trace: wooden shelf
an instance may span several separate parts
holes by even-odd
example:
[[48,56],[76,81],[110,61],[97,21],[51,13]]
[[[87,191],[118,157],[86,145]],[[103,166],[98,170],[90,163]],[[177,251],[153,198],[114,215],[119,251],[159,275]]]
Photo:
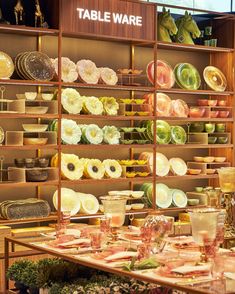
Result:
[[210,95],[223,96],[227,96],[234,95],[234,91],[229,91],[219,92],[211,90],[189,90],[183,89],[173,88],[171,89],[157,89],[156,91],[160,93],[160,92],[164,93],[175,94],[180,94],[197,95]]
[[232,144],[158,144],[156,148],[159,149],[167,148],[171,148],[176,149],[174,148],[180,149],[178,148],[185,149],[214,149],[234,148],[234,145]]
[[0,148],[1,152],[3,150],[29,150],[46,149],[58,149],[58,145],[50,144],[46,144],[48,145],[31,145],[15,146],[7,146],[3,145],[1,146],[0,144]]
[[19,85],[26,86],[42,86],[49,87],[58,86],[59,84],[59,82],[49,81],[46,82],[30,80],[25,80],[9,79],[10,80],[4,79],[0,79],[0,85],[12,85],[21,86]]
[[171,121],[178,121],[195,122],[227,122],[233,122],[233,118],[207,118],[209,117],[195,118],[173,117],[160,117],[160,116],[156,118],[160,120]]
[[58,186],[58,181],[46,181],[44,182],[0,182],[0,188],[8,188],[25,187],[34,187],[51,186]]
[[102,115],[80,115],[66,114],[62,114],[62,118],[78,120],[94,120],[99,119],[99,120],[118,121],[123,121],[140,120],[140,121],[147,120],[154,120],[155,118],[155,116],[130,116],[118,115],[114,116]]
[[153,181],[153,177],[149,176],[150,177],[145,177],[127,178],[109,179],[103,179],[97,180],[93,179],[89,179],[71,180],[62,180],[61,183],[63,185],[86,184],[91,184],[89,185],[96,184],[114,183],[123,182],[149,182]]
[[64,87],[83,88],[96,89],[115,90],[130,91],[149,92],[154,92],[155,88],[154,87],[138,86],[130,86],[118,85],[112,86],[104,84],[94,84],[76,83],[77,82],[71,83],[66,83],[62,82],[62,86]]
[[177,212],[184,211],[188,209],[193,209],[204,208],[207,206],[203,205],[197,205],[195,206],[187,206],[183,208],[175,207],[171,207],[164,209],[160,208],[156,209],[159,210],[159,211],[164,213],[171,212]]
[[198,175],[192,175],[176,176],[168,176],[160,177],[156,177],[156,182],[160,182],[170,180],[184,180],[182,181],[189,180],[194,180],[211,179],[216,179],[218,178],[218,174],[208,175],[204,175],[200,174]]
[[62,150],[65,149],[70,149],[83,150],[89,148],[93,150],[98,149],[115,149],[125,148],[129,149],[131,148],[135,149],[140,148],[154,148],[154,145],[152,144],[117,144],[113,145],[105,144],[97,144],[99,145],[91,144],[79,144],[77,145],[63,145],[61,146]]
[[40,118],[49,119],[58,119],[59,117],[59,115],[57,114],[31,114],[9,113],[1,113],[0,111],[0,119],[9,118],[22,119],[27,118],[31,119],[35,118],[36,119]]
[[56,215],[47,216],[49,217],[39,218],[32,218],[26,219],[8,220],[0,219],[0,224],[3,225],[12,225],[28,223],[45,222],[52,221],[56,221],[57,219],[57,215],[55,214]]
[[192,51],[196,52],[215,53],[221,52],[224,53],[229,53],[234,52],[234,49],[230,48],[217,47],[198,45],[193,45],[177,43],[173,43],[158,41],[157,43],[157,47],[160,49],[172,50],[176,51],[187,51],[185,52]]
[[31,27],[27,26],[11,25],[7,25],[1,24],[0,27],[0,33],[10,33],[20,35],[40,36],[47,35],[55,35],[55,36],[59,34],[59,30],[55,29],[39,28]]

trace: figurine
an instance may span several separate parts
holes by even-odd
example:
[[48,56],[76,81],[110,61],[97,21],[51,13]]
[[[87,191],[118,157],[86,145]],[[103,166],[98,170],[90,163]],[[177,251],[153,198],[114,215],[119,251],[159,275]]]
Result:
[[178,31],[175,38],[175,41],[179,43],[190,44],[194,44],[194,43],[193,39],[199,38],[201,34],[201,32],[198,27],[197,24],[192,17],[192,15],[186,11],[184,16],[181,17],[176,20],[176,24],[178,28]]
[[44,17],[41,11],[39,0],[36,0],[35,3],[35,27],[43,27]]
[[176,35],[178,30],[178,29],[173,18],[170,13],[170,10],[166,11],[165,7],[163,7],[163,9],[162,13],[159,14],[158,18],[158,22],[157,26],[158,30],[158,39],[159,41],[172,42],[171,37],[169,36]]
[[17,3],[14,8],[15,19],[16,25],[23,24],[24,20],[24,8],[23,8],[21,0],[18,0]]

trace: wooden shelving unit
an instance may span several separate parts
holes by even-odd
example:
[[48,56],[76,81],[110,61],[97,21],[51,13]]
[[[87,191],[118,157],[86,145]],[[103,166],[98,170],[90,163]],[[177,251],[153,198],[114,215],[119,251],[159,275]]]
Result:
[[[0,151],[4,154],[29,154],[34,157],[41,155],[50,156],[58,152],[60,161],[62,152],[74,153],[82,157],[99,158],[105,159],[109,158],[124,159],[128,158],[132,159],[141,152],[146,151],[154,153],[153,170],[156,166],[156,152],[166,153],[168,158],[176,156],[191,158],[197,154],[221,156],[226,156],[229,163],[234,165],[234,141],[235,129],[233,125],[235,109],[233,101],[235,94],[235,82],[233,78],[233,74],[235,53],[234,49],[235,29],[232,15],[227,20],[217,19],[210,22],[218,22],[223,28],[223,36],[221,36],[221,29],[216,26],[215,30],[219,41],[219,47],[213,47],[162,42],[158,41],[157,37],[153,40],[141,38],[119,37],[79,32],[75,33],[70,32],[59,23],[55,25],[55,29],[34,28],[22,26],[0,25],[0,38],[5,38],[10,34],[11,38],[25,42],[25,50],[29,50],[26,45],[34,38],[34,50],[47,51],[59,59],[63,56],[67,56],[76,61],[80,59],[91,59],[101,66],[109,66],[117,69],[123,67],[145,69],[147,63],[152,60],[166,59],[173,67],[178,60],[184,62],[184,58],[200,68],[210,65],[220,67],[227,77],[228,85],[226,91],[219,92],[208,89],[204,85],[198,90],[188,90],[176,88],[168,89],[161,89],[148,83],[146,78],[145,84],[136,86],[130,85],[122,85],[110,86],[103,84],[92,85],[80,82],[66,83],[61,80],[61,69],[59,69],[58,80],[47,82],[14,79],[6,80],[0,80],[0,85],[4,85],[8,89],[35,89],[39,92],[43,89],[58,89],[58,114],[44,114],[40,115],[20,114],[0,114],[0,123],[9,119],[15,122],[29,120],[35,122],[43,120],[49,121],[58,118],[58,144],[25,146],[0,146]],[[75,88],[84,95],[111,96],[118,98],[141,97],[145,94],[154,93],[165,93],[173,99],[179,98],[196,105],[196,99],[203,97],[214,99],[226,99],[230,105],[219,108],[231,110],[233,116],[226,118],[188,118],[160,117],[156,115],[140,116],[129,116],[119,115],[115,116],[99,115],[76,115],[63,113],[61,105],[61,90],[68,87]],[[218,174],[213,175],[194,175],[158,177],[155,175],[144,177],[94,180],[90,179],[83,179],[75,181],[64,180],[60,178],[56,181],[51,181],[40,183],[0,183],[0,188],[14,189],[32,189],[34,196],[42,198],[47,194],[50,201],[56,188],[71,187],[75,190],[81,190],[89,193],[93,193],[97,196],[105,194],[110,190],[125,189],[139,189],[141,183],[149,182],[153,183],[153,202],[156,203],[156,183],[169,182],[176,188],[184,183],[193,185],[196,180],[203,182],[207,181],[208,185],[218,185]],[[61,145],[61,119],[70,119],[85,123],[91,123],[132,127],[138,125],[139,121],[149,120],[153,121],[154,136],[153,143],[141,145],[136,144],[104,145]],[[156,145],[156,121],[161,119],[167,121],[172,125],[196,122],[203,122],[226,123],[227,128],[231,135],[233,141],[229,144],[212,144]],[[6,220],[0,220],[0,224],[22,224],[56,220],[58,215],[53,215],[47,218],[10,221]],[[127,214],[145,214],[158,208],[154,204],[152,208],[147,208],[137,211],[128,211]],[[185,209],[175,207],[167,209],[161,209],[162,213],[177,212]],[[81,214],[74,216],[75,220],[99,216],[100,213],[90,216]],[[151,21],[154,33],[156,33],[156,14]],[[227,26],[233,26],[233,35],[226,32]],[[14,58],[15,49],[6,47],[5,51],[9,50]],[[52,7],[58,6],[59,0],[52,0]],[[122,54],[117,54],[117,60],[113,60],[113,55],[121,50]],[[158,4],[143,4],[153,6],[156,13]],[[103,59],[103,52],[109,52]],[[61,204],[59,191],[59,211]],[[226,15],[218,12],[219,17]],[[156,110],[156,98],[153,105]],[[60,11],[59,19],[64,11]],[[61,174],[61,166],[59,166],[59,174]],[[204,56],[200,61],[199,56]],[[73,48],[78,48],[74,52]]]

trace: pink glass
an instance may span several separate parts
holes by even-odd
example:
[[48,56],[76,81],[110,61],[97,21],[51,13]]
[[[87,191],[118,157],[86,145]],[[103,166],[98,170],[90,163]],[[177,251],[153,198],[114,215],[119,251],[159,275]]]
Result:
[[95,231],[90,233],[91,245],[92,249],[93,249],[97,250],[101,248],[102,238],[102,232],[98,231]]
[[147,227],[143,226],[142,228],[141,226],[140,232],[141,230],[141,234],[140,234],[142,242],[145,243],[149,243],[151,242],[152,234],[152,229],[151,227]]
[[68,225],[70,224],[71,212],[72,211],[62,211],[61,214],[61,223],[67,226]]
[[65,234],[66,230],[66,225],[63,224],[63,223],[59,223],[55,225],[56,237],[57,238],[61,237],[60,236]]
[[100,219],[100,231],[104,233],[109,233],[110,231],[111,218],[110,218],[106,216],[105,216],[101,218]]
[[151,247],[150,245],[146,243],[141,243],[143,244],[139,244],[137,247],[138,257],[138,259],[145,259],[150,257],[151,251]]
[[219,254],[218,254],[213,258],[212,265],[212,274],[213,278],[220,279],[222,279],[224,277],[225,265],[225,260],[226,260],[224,256]]

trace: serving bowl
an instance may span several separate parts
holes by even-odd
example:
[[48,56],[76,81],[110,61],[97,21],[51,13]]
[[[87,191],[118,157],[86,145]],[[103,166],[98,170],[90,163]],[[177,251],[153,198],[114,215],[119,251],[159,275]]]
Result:
[[219,145],[220,144],[226,144],[228,141],[228,137],[218,137],[217,141]]
[[210,163],[214,162],[215,158],[216,157],[210,156],[206,156],[208,157],[204,157],[204,162],[206,163]]
[[208,106],[212,106],[212,107],[217,105],[218,101],[219,100],[208,100]]
[[188,169],[188,174],[193,175],[199,175],[201,173],[201,169]]
[[227,106],[227,101],[225,100],[219,100],[218,102],[218,106]]
[[53,99],[54,95],[54,93],[42,93],[41,96],[44,101],[51,101]]
[[49,138],[24,138],[23,141],[24,145],[45,145],[47,143],[48,139]]
[[25,113],[28,114],[43,114],[47,113],[48,109],[48,107],[44,106],[34,106],[30,107],[26,107],[25,109]]
[[14,159],[15,166],[19,168],[21,168],[25,167],[25,159],[23,158],[18,158]]
[[131,207],[133,210],[142,209],[144,208],[144,203],[135,203],[131,205]]
[[36,92],[25,92],[25,95],[24,93],[26,100],[30,101],[34,101],[37,97],[38,93]]
[[198,99],[197,102],[198,106],[208,106],[208,100],[206,99]]
[[47,124],[22,124],[22,126],[24,130],[24,131],[29,132],[45,132],[47,130],[48,126]]
[[189,117],[194,118],[199,118],[204,116],[205,112],[205,108],[194,107],[190,107],[189,112]]
[[210,168],[206,169],[206,174],[211,175],[209,174],[214,174],[216,171],[216,169],[215,169]]
[[217,123],[215,127],[216,132],[221,132],[222,133],[226,131],[226,124],[224,123]]
[[213,133],[214,133],[215,129],[215,124],[211,123],[206,123],[205,126],[205,131],[210,134]]
[[219,111],[219,117],[222,118],[228,118],[230,114],[230,111]]
[[215,162],[220,163],[222,163],[226,161],[226,157],[215,157]]
[[215,144],[217,141],[217,137],[208,137],[208,144]]
[[203,192],[203,187],[195,187],[195,191],[199,193]]
[[37,158],[36,163],[38,164],[36,165],[42,168],[45,168],[49,166],[49,159],[47,158]]
[[26,181],[29,182],[43,182],[47,180],[48,178],[48,170],[38,169],[33,169],[31,170],[26,170]]
[[210,111],[210,117],[213,118],[217,118],[219,114],[219,111]]
[[203,162],[204,160],[204,158],[203,157],[195,156],[193,158],[195,162]]

